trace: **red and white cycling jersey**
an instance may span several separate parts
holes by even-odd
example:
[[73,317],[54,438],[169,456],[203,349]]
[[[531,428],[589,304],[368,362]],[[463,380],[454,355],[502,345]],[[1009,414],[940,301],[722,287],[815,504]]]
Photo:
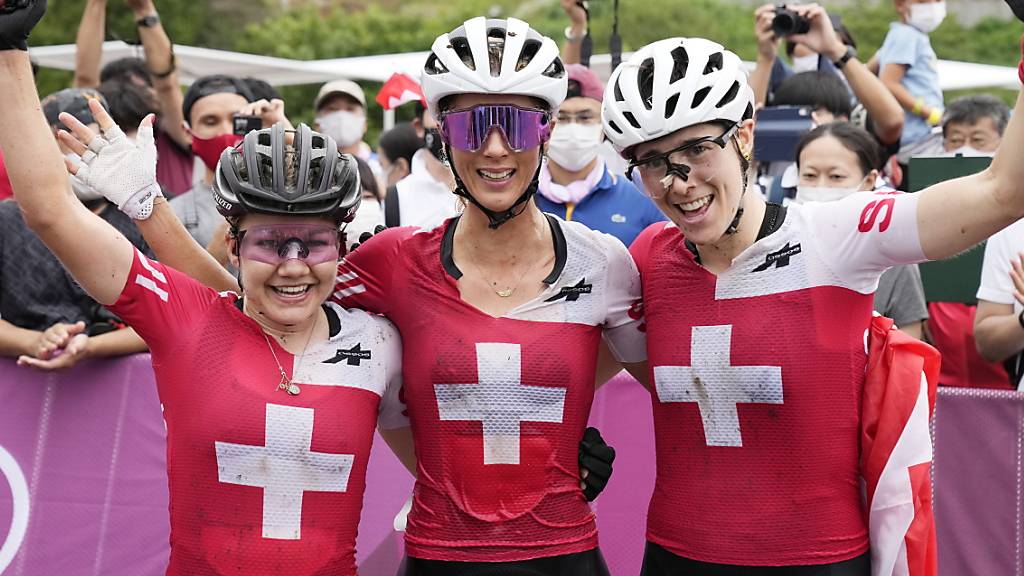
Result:
[[239,310],[235,294],[221,294],[137,252],[124,291],[111,309],[133,327],[149,345],[167,428],[167,454],[170,497],[171,551],[168,575],[356,575],[355,543],[375,422],[388,429],[408,425],[398,401],[400,340],[393,326],[382,318],[330,304],[326,306],[331,335],[328,341],[310,343],[305,353],[297,358],[269,339],[283,368],[301,389],[295,397],[277,388],[282,377],[260,326]]
[[885,268],[924,260],[917,229],[916,195],[857,194],[838,202],[790,205],[780,228],[747,248],[717,277],[698,264],[677,227],[666,223],[650,226],[630,248],[642,276],[657,451],[657,480],[648,515],[648,539],[680,556],[704,562],[752,566],[825,564],[853,558],[867,551],[868,539],[859,472],[859,421],[866,360],[865,339],[872,315],[872,294]]
[[638,273],[625,247],[616,238],[549,216],[557,260],[541,295],[501,317],[491,317],[461,299],[457,281],[462,275],[451,256],[457,218],[434,230],[415,233],[409,228],[384,231],[349,255],[340,268],[337,297],[342,303],[387,315],[401,330],[403,342],[404,397],[413,429],[418,463],[418,476],[406,533],[406,552],[422,559],[482,562],[513,561],[592,550],[597,544],[595,519],[579,487],[578,447],[592,403],[597,352],[602,334],[621,361],[638,362],[645,358],[644,338],[629,310],[640,295]]

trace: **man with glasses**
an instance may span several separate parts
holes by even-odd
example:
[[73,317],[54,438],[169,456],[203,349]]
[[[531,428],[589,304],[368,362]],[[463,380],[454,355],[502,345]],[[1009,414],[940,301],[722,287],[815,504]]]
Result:
[[665,220],[664,216],[650,200],[639,193],[636,186],[620,174],[612,174],[600,154],[604,138],[601,126],[601,108],[603,85],[594,72],[579,64],[566,65],[569,86],[566,98],[557,112],[557,122],[547,145],[547,159],[540,172],[536,202],[542,211],[555,214],[568,221],[575,220],[592,229],[613,235],[628,246],[638,234],[650,224]]

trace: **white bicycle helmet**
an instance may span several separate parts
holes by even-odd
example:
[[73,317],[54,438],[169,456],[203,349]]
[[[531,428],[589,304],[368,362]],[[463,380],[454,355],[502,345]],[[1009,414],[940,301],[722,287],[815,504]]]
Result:
[[719,44],[702,38],[671,38],[652,43],[635,52],[628,61],[622,63],[611,75],[604,94],[602,119],[605,134],[621,154],[628,156],[631,148],[641,143],[651,141],[692,125],[721,120],[736,123],[752,117],[754,97],[742,62],[739,57]]
[[[467,21],[449,33],[440,35],[434,42],[422,74],[421,84],[430,112],[439,118],[439,103],[447,96],[468,93],[523,95],[540,99],[554,112],[565,98],[567,87],[567,74],[559,56],[559,48],[554,41],[533,29],[525,22],[514,18],[504,19],[491,19],[477,17]],[[501,49],[500,69],[492,69],[490,51],[492,46]]]

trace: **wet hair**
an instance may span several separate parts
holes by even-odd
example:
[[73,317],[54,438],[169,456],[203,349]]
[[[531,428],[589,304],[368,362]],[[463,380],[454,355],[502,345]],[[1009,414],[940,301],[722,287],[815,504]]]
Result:
[[130,132],[137,130],[140,123],[147,115],[158,113],[160,108],[160,103],[151,89],[147,87],[141,86],[130,80],[123,80],[113,79],[100,84],[99,91],[107,102],[107,107],[113,120],[123,131]]
[[100,73],[100,82],[105,83],[112,80],[116,80],[126,82],[131,82],[135,79],[140,80],[148,86],[152,87],[153,84],[149,69],[143,59],[134,57],[125,57],[110,62],[103,67]]
[[424,141],[417,134],[411,123],[405,122],[396,125],[391,129],[383,133],[380,138],[378,147],[380,152],[393,164],[400,158],[405,160],[411,167],[412,157],[416,151],[424,146]]
[[823,108],[835,116],[849,118],[853,110],[850,92],[842,81],[832,72],[809,71],[793,75],[785,79],[775,91],[772,106],[809,106],[815,109]]
[[283,99],[278,90],[269,83],[261,79],[250,77],[245,77],[240,79],[249,89],[254,100],[264,99],[268,101],[276,99]]
[[818,126],[803,136],[797,146],[795,154],[798,168],[800,164],[800,158],[804,149],[818,139],[831,136],[837,140],[848,150],[856,155],[860,169],[865,176],[874,169],[881,169],[882,155],[878,144],[873,136],[863,129],[849,122],[841,121]]
[[369,164],[364,160],[358,157],[354,157],[357,165],[360,179],[360,184],[362,191],[370,192],[379,202],[381,199],[381,195],[376,178]]
[[960,124],[973,125],[985,118],[992,118],[998,133],[1002,136],[1008,123],[1010,115],[1010,109],[1001,99],[989,94],[976,94],[960,98],[950,103],[945,110],[942,124],[944,137],[949,124]]

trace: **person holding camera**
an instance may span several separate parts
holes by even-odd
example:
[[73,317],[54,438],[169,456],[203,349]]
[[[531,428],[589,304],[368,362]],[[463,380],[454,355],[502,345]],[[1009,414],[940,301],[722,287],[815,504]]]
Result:
[[870,130],[884,148],[898,144],[903,130],[903,114],[899,104],[886,87],[859,58],[850,38],[837,33],[833,21],[823,7],[813,3],[801,5],[763,5],[756,12],[756,34],[758,42],[758,57],[756,66],[750,77],[750,84],[754,92],[757,105],[773,104],[768,99],[770,77],[777,61],[776,50],[781,38],[827,60],[831,69],[836,71],[870,118]]
[[222,241],[222,235],[216,232],[223,219],[218,213],[212,194],[212,188],[216,165],[224,149],[237,145],[249,130],[269,127],[279,121],[285,121],[287,129],[291,129],[284,115],[284,103],[280,100],[255,100],[248,86],[239,78],[223,75],[210,75],[196,80],[186,92],[183,104],[183,112],[192,141],[192,152],[202,160],[206,168],[203,179],[187,192],[170,200],[169,204],[194,239],[202,246],[211,248],[211,240]]

